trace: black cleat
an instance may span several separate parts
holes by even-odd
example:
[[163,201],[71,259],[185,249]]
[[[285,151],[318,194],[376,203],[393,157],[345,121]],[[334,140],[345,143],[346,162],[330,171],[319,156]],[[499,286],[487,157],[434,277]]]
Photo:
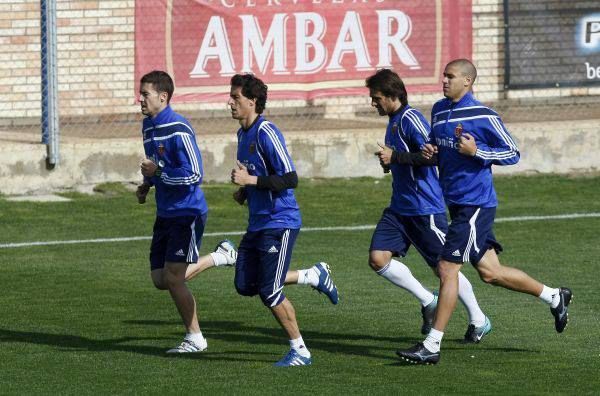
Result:
[[399,357],[404,360],[410,363],[417,364],[423,364],[427,365],[432,364],[438,364],[440,357],[440,352],[431,352],[422,344],[424,343],[419,342],[414,346],[406,350],[399,350],[396,352]]
[[560,288],[559,290],[560,300],[558,306],[555,308],[550,308],[550,310],[555,319],[555,328],[558,333],[562,333],[567,325],[568,321],[568,307],[572,299],[572,293],[570,289],[566,288]]
[[466,344],[473,343],[479,343],[485,336],[491,332],[492,328],[491,322],[487,316],[486,316],[484,324],[480,327],[476,327],[474,324],[469,324],[468,328],[465,334],[462,342]]

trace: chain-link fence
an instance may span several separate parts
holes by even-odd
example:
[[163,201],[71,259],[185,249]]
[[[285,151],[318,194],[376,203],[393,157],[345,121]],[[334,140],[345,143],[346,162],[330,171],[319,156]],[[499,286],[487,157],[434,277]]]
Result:
[[[372,2],[363,8],[348,3],[341,11],[334,10],[336,2],[307,2],[213,1],[210,16],[200,17],[202,2],[169,0],[125,1],[121,0],[75,1],[4,0],[0,5],[0,99],[0,139],[42,141],[41,115],[48,97],[42,77],[44,36],[40,36],[43,10],[39,4],[55,3],[59,129],[62,137],[103,138],[138,137],[141,117],[136,99],[136,82],[144,71],[162,67],[174,73],[178,95],[173,106],[189,118],[201,133],[231,133],[237,126],[226,109],[228,74],[201,76],[227,63],[219,49],[220,40],[228,41],[233,72],[242,72],[245,66],[260,74],[260,67],[271,68],[266,81],[273,90],[266,114],[285,130],[306,131],[359,128],[381,128],[381,121],[370,107],[368,92],[363,87],[364,78],[385,64],[385,57],[393,59],[407,81],[410,102],[426,113],[438,96],[444,61],[449,56],[470,56],[480,68],[476,94],[485,102],[492,103],[501,111],[506,121],[539,121],[551,119],[600,118],[600,74],[584,84],[548,89],[508,89],[505,71],[511,70],[511,82],[519,77],[513,63],[506,69],[505,40],[517,47],[511,39],[527,33],[525,12],[535,12],[546,5],[546,13],[560,12],[557,1],[465,1],[449,2],[437,0]],[[590,39],[588,68],[600,72],[600,62],[596,52],[600,35],[600,23],[590,18],[582,23]],[[299,72],[302,56],[305,67],[317,58],[320,50],[326,51],[320,73]],[[278,43],[282,43],[287,70],[276,74]],[[246,44],[239,43],[240,29],[254,29]],[[522,28],[505,31],[503,22],[508,17]],[[401,31],[406,22],[412,27],[412,33]],[[459,29],[455,25],[456,18],[465,18]],[[360,55],[363,50],[367,63],[361,65]],[[307,25],[303,39],[300,21]],[[548,31],[531,29],[542,37]],[[521,66],[528,57],[521,51]],[[296,49],[302,45],[306,51],[304,55]],[[454,41],[462,43],[460,48],[453,48]],[[282,31],[285,36],[283,41],[277,39]],[[587,14],[580,12],[576,18],[584,18]],[[380,26],[387,21],[388,32]],[[565,43],[573,38],[564,36]]]

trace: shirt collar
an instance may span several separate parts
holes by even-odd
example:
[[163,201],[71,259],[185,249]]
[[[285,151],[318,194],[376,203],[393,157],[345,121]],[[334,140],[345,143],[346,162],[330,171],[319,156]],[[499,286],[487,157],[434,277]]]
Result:
[[251,125],[246,129],[245,130],[242,126],[242,130],[245,132],[246,132],[252,129],[258,122],[263,120],[263,117],[260,113],[255,119]]
[[165,123],[166,119],[167,121],[173,113],[174,112],[170,106],[171,105],[167,105],[165,108],[152,118],[151,117],[152,122],[156,125],[159,125]]
[[472,102],[475,100],[473,95],[472,91],[468,91],[458,102],[455,103],[451,101],[450,102],[451,106],[462,107],[464,104]]
[[408,105],[402,105],[395,111],[389,115],[390,120],[391,119],[403,113],[411,107],[407,104]]

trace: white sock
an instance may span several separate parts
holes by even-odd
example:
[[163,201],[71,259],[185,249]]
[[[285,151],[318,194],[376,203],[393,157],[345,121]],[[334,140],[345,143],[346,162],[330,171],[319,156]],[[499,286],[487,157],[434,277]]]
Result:
[[485,315],[479,306],[476,298],[474,294],[472,285],[468,279],[460,271],[459,273],[458,296],[460,300],[465,307],[467,311],[469,316],[470,324],[480,327],[484,325],[486,316]]
[[541,293],[538,297],[548,304],[553,308],[557,307],[560,301],[560,291],[557,287],[556,289],[550,288],[543,284],[543,288]]
[[297,284],[308,284],[314,287],[318,286],[319,280],[319,274],[312,268],[308,268],[310,269],[298,270],[298,280]]
[[293,349],[299,354],[304,357],[308,358],[312,357],[304,342],[302,337],[298,337],[300,338],[289,340],[290,346]]
[[440,351],[441,343],[444,333],[433,328],[432,327],[429,333],[423,343],[423,344],[429,351],[434,353]]
[[422,306],[426,306],[434,300],[434,295],[429,290],[425,289],[422,285],[412,274],[409,268],[404,264],[396,260],[392,259],[389,264],[376,273],[387,279],[394,284],[406,290],[415,296],[420,302]]
[[193,342],[197,345],[199,346],[203,343],[204,339],[202,332],[201,331],[197,333],[187,333],[185,337],[185,339],[189,340]]
[[227,264],[227,258],[223,253],[215,252],[211,252],[210,255],[212,257],[214,264],[216,267]]

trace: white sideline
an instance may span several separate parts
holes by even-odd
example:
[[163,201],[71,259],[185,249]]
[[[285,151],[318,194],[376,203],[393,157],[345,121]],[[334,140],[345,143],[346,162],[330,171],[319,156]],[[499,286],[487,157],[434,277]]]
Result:
[[[151,236],[139,236],[135,237],[107,238],[80,240],[44,241],[0,244],[0,249],[11,248],[41,246],[92,243],[100,243],[123,242],[146,240],[151,240]],[[506,222],[529,221],[560,220],[566,219],[589,218],[600,217],[600,213],[575,213],[571,214],[567,214],[543,216],[520,216],[495,218],[496,223]],[[318,227],[306,227],[301,229],[301,232],[328,231],[353,231],[374,229],[376,225],[359,225],[357,226]],[[230,231],[228,232],[221,232],[205,233],[204,236],[216,236],[243,235],[246,231]]]

